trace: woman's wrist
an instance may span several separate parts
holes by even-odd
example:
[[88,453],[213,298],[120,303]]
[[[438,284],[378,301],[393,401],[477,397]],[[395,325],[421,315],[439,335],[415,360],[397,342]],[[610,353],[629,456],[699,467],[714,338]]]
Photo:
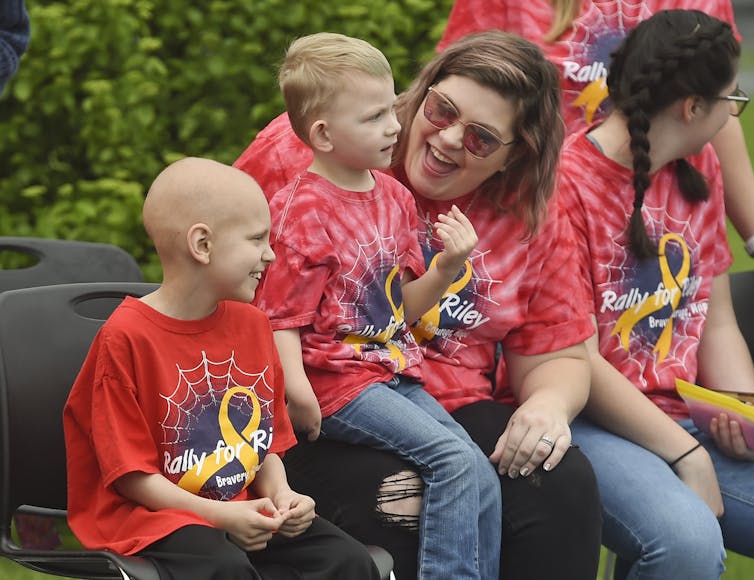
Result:
[[669,467],[675,471],[675,466],[680,462],[697,450],[702,447],[702,444],[697,442],[696,444],[689,449],[673,460],[667,462]]

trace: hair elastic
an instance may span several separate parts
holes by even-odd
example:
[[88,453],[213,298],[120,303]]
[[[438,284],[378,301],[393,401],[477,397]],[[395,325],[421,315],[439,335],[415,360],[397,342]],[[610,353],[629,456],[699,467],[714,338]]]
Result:
[[697,444],[682,454],[674,460],[670,462],[668,462],[668,466],[672,469],[676,464],[689,455],[697,449],[703,445],[701,443],[697,443]]

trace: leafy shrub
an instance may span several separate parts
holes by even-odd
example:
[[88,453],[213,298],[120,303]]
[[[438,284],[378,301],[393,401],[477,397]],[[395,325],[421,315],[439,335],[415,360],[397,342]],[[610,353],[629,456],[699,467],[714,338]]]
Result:
[[393,67],[398,91],[406,87],[420,66],[431,56],[453,0],[213,0],[195,3],[184,0],[30,0],[32,39],[19,71],[0,100],[0,234],[68,238],[113,243],[126,249],[141,263],[147,280],[160,279],[160,267],[140,222],[141,203],[149,184],[165,165],[188,154],[232,163],[261,128],[284,108],[274,77],[287,45],[297,36],[327,30],[364,38],[385,52]]

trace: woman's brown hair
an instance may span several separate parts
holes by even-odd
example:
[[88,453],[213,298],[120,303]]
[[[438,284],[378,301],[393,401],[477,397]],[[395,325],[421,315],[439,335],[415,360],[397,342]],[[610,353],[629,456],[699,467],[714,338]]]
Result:
[[399,96],[396,107],[403,134],[393,158],[393,167],[401,167],[405,159],[407,140],[406,135],[427,93],[429,87],[450,76],[466,77],[496,92],[513,103],[517,113],[513,129],[517,140],[511,147],[505,168],[487,179],[477,191],[492,202],[501,211],[511,211],[525,223],[529,235],[533,235],[544,215],[547,203],[553,193],[559,154],[564,136],[564,124],[561,116],[559,79],[555,66],[547,60],[537,46],[515,34],[492,30],[463,37],[449,46],[425,66],[408,89]]

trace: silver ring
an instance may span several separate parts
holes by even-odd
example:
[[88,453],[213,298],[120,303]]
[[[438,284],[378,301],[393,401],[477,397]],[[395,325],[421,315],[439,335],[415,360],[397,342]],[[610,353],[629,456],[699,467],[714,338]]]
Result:
[[544,435],[538,440],[546,444],[552,448],[554,447],[554,441],[550,439],[547,435]]

